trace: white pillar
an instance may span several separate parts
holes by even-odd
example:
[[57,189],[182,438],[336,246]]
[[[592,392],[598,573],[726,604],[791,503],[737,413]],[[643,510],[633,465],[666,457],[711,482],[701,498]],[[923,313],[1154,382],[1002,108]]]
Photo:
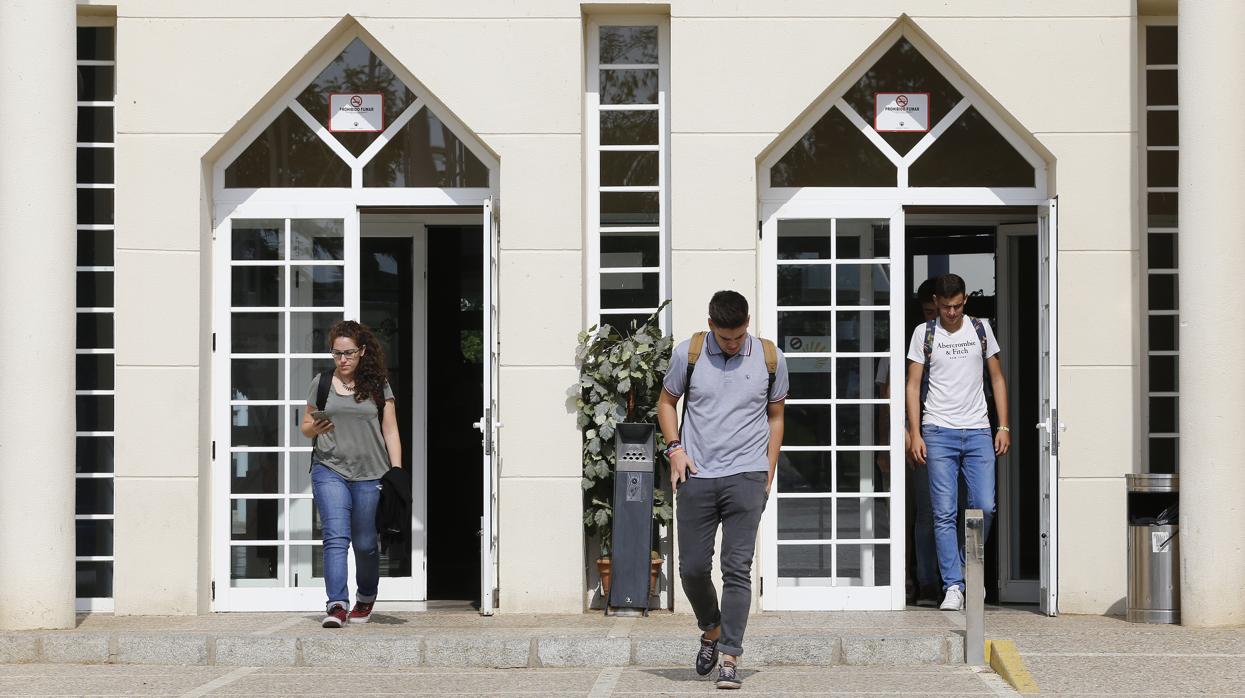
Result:
[[1245,52],[1240,45],[1240,29],[1245,26],[1245,3],[1238,0],[1180,0],[1178,33],[1180,128],[1179,255],[1180,349],[1180,512],[1182,624],[1196,627],[1245,624],[1245,536],[1245,457],[1241,452],[1241,421],[1245,416],[1245,327],[1240,308],[1245,296],[1245,194],[1245,129],[1232,126],[1230,115],[1245,114]]
[[0,110],[0,291],[0,383],[4,397],[0,407],[0,629],[73,628],[75,587],[74,473],[75,469],[75,234],[76,10],[74,0],[5,0],[0,5],[0,91],[6,107]]

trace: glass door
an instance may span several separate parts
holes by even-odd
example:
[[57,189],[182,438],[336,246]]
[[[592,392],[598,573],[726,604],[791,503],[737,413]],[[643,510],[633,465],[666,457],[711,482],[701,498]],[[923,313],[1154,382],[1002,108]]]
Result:
[[762,606],[768,610],[902,609],[904,601],[903,468],[890,468],[890,463],[902,463],[903,273],[894,273],[894,259],[903,259],[902,213],[891,206],[824,205],[782,207],[767,216],[763,228],[763,336],[773,336],[787,357],[791,386],[785,414],[785,438],[771,500],[763,517]]
[[[354,206],[297,204],[263,209],[241,207],[217,226],[215,243],[216,290],[213,401],[214,573],[215,610],[306,610],[320,608],[324,601],[321,529],[313,502],[309,472],[312,442],[298,431],[311,382],[316,373],[334,368],[327,352],[327,333],[332,324],[359,312],[358,217]],[[410,570],[404,577],[382,579],[381,596],[412,599]]]

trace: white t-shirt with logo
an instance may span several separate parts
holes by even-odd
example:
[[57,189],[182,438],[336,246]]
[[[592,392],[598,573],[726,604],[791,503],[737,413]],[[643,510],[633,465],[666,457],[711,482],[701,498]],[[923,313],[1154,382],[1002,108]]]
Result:
[[[936,322],[930,364],[929,386],[922,423],[953,429],[967,429],[990,428],[983,384],[983,357],[980,340],[970,319],[964,316],[959,331],[949,332],[944,328],[940,319]],[[911,361],[923,365],[926,324],[922,323],[914,329],[907,358]],[[982,319],[987,347],[985,358],[997,355],[1000,349],[988,321]]]

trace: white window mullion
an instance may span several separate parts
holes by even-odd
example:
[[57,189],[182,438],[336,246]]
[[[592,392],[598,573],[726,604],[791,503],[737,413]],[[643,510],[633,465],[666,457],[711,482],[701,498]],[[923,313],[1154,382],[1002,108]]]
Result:
[[359,170],[359,160],[347,149],[313,116],[296,100],[291,100],[287,107],[302,120],[328,147],[354,170]]

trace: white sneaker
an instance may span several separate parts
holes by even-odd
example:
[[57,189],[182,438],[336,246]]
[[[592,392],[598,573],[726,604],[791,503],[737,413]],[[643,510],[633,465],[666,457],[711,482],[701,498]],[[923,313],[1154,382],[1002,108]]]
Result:
[[963,590],[958,586],[952,586],[946,590],[945,597],[940,606],[940,610],[949,611],[960,611],[964,609],[965,599]]

